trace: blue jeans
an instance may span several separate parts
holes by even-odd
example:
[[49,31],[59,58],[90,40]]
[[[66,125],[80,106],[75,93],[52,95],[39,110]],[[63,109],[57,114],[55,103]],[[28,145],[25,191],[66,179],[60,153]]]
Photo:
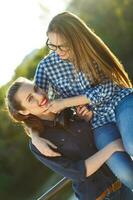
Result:
[[121,137],[125,148],[126,152],[116,152],[108,159],[107,164],[115,175],[128,187],[133,190],[133,160],[131,159],[131,155],[133,155],[133,94],[131,94],[121,100],[116,108],[116,123],[109,123],[101,127],[94,129],[94,137],[95,143],[98,149],[101,149],[105,146],[111,142]]

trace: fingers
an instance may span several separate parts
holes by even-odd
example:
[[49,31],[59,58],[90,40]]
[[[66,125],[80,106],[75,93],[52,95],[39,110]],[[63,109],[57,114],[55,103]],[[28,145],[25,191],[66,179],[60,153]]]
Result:
[[83,117],[88,115],[92,112],[87,111],[89,110],[85,110],[81,113]]
[[57,149],[57,146],[53,144],[53,143],[48,140],[46,140],[46,143],[53,148]]
[[61,156],[61,155],[60,153],[55,151],[57,148],[57,146],[52,143],[48,140],[43,138],[37,137],[35,137],[34,141],[32,138],[32,142],[33,144],[40,152],[41,153],[46,156],[48,157],[52,157]]
[[119,139],[117,140],[118,144],[123,151],[124,151],[124,148],[123,143],[121,139]]
[[87,121],[88,121],[92,118],[93,112],[89,110],[88,110],[86,106],[78,106],[77,109],[77,115],[82,118],[86,120]]
[[79,113],[81,108],[81,106],[79,106],[76,108],[76,112]]
[[120,138],[115,140],[114,139],[113,143],[120,144],[122,144],[122,140]]
[[90,112],[83,118],[87,121],[90,121],[93,115],[93,114],[94,113]]
[[85,107],[87,106],[78,106],[77,108],[77,112],[80,116],[84,111],[88,111],[89,110]]
[[45,156],[50,157],[57,157],[61,156],[61,154],[57,152],[55,152],[51,149],[48,150],[50,151],[44,152]]
[[84,115],[93,111],[87,110],[89,109],[85,106],[81,106],[77,108],[77,113],[80,115]]
[[118,139],[112,142],[113,146],[116,150],[117,151],[125,151],[123,144],[121,139]]
[[[58,152],[55,152],[55,151],[49,148],[47,151],[47,153],[45,153],[46,156],[53,157],[60,156],[62,155]],[[55,149],[57,149],[57,146],[53,144],[53,143],[48,140],[46,140],[46,143],[51,147]],[[46,155],[46,154],[47,154],[48,155]]]

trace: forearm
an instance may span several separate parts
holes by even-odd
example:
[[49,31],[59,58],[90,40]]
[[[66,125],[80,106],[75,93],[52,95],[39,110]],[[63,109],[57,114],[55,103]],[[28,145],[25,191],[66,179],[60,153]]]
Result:
[[39,136],[37,132],[33,131],[31,131],[30,134],[32,142],[33,144],[38,138],[39,140]]
[[65,108],[76,106],[80,105],[89,104],[90,102],[90,100],[84,95],[80,96],[72,97],[65,99],[62,100]]
[[85,160],[86,172],[86,176],[89,176],[98,170],[108,159],[116,150],[109,144],[110,145],[108,145],[99,151],[89,158]]

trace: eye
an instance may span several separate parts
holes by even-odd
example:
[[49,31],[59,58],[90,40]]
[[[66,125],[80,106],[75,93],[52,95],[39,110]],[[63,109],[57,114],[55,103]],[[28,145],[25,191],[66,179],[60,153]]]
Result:
[[28,102],[32,102],[33,98],[33,96],[31,96],[28,98]]

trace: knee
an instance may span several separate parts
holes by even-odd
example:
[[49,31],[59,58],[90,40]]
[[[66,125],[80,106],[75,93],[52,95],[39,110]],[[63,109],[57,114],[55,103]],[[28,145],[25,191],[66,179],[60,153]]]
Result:
[[122,175],[119,177],[118,177],[121,181],[122,182],[129,188],[132,190],[133,190],[133,172],[129,171],[125,172],[127,173],[120,174]]
[[125,151],[131,156],[133,156],[133,143],[132,142],[128,142],[126,145],[124,142]]

